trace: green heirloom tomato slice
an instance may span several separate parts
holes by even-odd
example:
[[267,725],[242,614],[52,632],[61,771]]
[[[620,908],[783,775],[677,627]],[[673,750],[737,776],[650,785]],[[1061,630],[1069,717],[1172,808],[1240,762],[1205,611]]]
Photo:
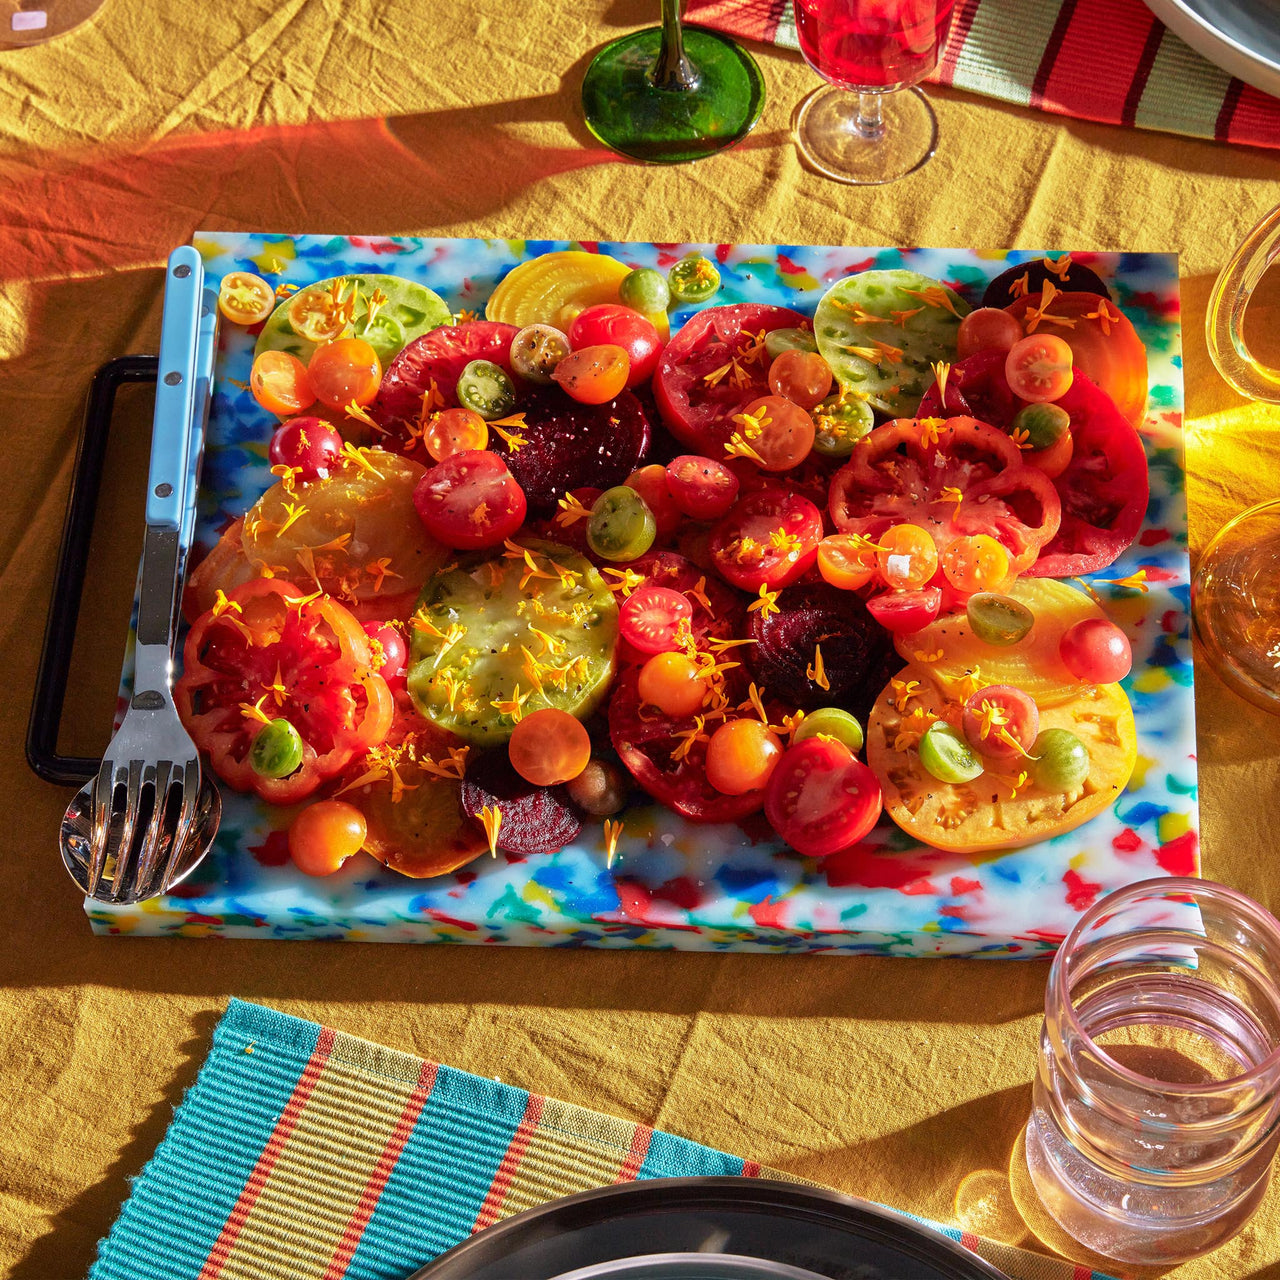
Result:
[[[409,342],[437,327],[451,323],[450,308],[435,292],[420,283],[394,276],[377,274],[358,274],[327,279],[305,287],[305,292],[327,295],[336,282],[340,285],[340,298],[345,304],[357,292],[351,321],[345,326],[344,336],[360,337],[371,344],[384,367]],[[288,312],[297,295],[293,294],[283,299],[264,323],[255,347],[255,358],[265,350],[280,350],[295,356],[306,365],[317,345],[294,330]],[[368,303],[376,288],[387,298],[370,323]]]
[[519,547],[510,541],[501,556],[470,557],[428,581],[413,617],[408,690],[417,709],[432,723],[481,748],[506,743],[520,717],[550,706],[584,719],[599,705],[614,675],[619,613],[606,581],[585,558],[558,544],[525,539]]
[[959,322],[971,309],[955,292],[938,281],[907,269],[865,271],[839,281],[821,298],[813,321],[818,350],[825,357],[841,387],[863,393],[873,406],[895,417],[913,416],[924,393],[933,381],[932,363],[954,360]]

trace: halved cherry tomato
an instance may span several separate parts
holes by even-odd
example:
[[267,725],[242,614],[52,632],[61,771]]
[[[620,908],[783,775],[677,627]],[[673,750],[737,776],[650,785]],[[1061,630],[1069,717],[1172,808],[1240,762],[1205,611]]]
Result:
[[330,799],[316,802],[306,807],[294,819],[288,831],[288,844],[291,858],[298,869],[311,876],[327,876],[339,870],[345,862],[362,848],[367,834],[367,822],[361,810],[344,800]]
[[707,780],[713,787],[727,795],[739,795],[763,789],[783,751],[781,739],[765,724],[753,719],[739,719],[722,724],[712,735],[707,747],[706,768]]
[[817,549],[817,566],[823,578],[834,587],[850,590],[856,590],[866,585],[876,576],[878,569],[876,546],[864,538],[848,534],[835,534],[822,539]]
[[300,290],[290,301],[285,311],[289,324],[297,335],[312,343],[322,344],[339,338],[347,326],[346,310],[328,289],[311,288]]
[[307,367],[307,377],[316,396],[321,402],[335,409],[343,409],[352,401],[361,406],[371,403],[377,394],[382,376],[381,364],[373,347],[363,339],[349,338],[328,342],[316,348]]
[[588,346],[572,352],[557,364],[551,375],[554,381],[573,399],[586,404],[602,404],[621,394],[628,384],[630,365],[628,354],[621,346],[606,343]]
[[731,419],[746,405],[769,392],[767,377],[770,361],[762,340],[769,331],[782,328],[812,328],[803,315],[789,309],[752,304],[706,308],[690,319],[664,349],[653,377],[654,396],[663,418],[674,436],[697,452],[718,459],[736,428]]
[[569,344],[576,350],[599,344],[613,344],[625,350],[630,360],[630,370],[625,386],[632,388],[648,381],[657,365],[664,344],[654,325],[643,315],[626,306],[605,303],[588,307],[573,320],[568,331]]
[[1028,754],[1039,732],[1039,712],[1035,701],[1027,694],[1013,686],[988,686],[973,693],[963,706],[963,732],[970,746],[985,756],[994,759],[1011,759]]
[[645,585],[635,590],[622,604],[619,611],[619,635],[641,653],[654,654],[667,652],[678,647],[677,631],[681,622],[690,623],[693,616],[693,606],[689,599],[679,591],[668,587]]
[[757,455],[764,470],[772,472],[790,471],[804,461],[813,448],[815,429],[812,417],[801,406],[779,396],[771,395],[751,401],[733,419],[738,435]]
[[831,368],[818,352],[793,349],[782,351],[773,361],[769,368],[768,383],[773,394],[787,399],[807,411],[812,410],[830,394],[833,378]]
[[706,521],[718,519],[725,515],[736,501],[740,486],[739,478],[721,461],[696,455],[680,455],[667,465],[668,483],[673,499],[683,513],[693,519]]
[[441,411],[432,418],[423,437],[427,451],[434,460],[439,461],[455,453],[486,449],[488,442],[488,426],[484,419],[473,410],[459,406]]
[[285,422],[273,433],[268,448],[268,458],[273,466],[283,465],[298,468],[299,478],[305,482],[326,478],[342,453],[344,440],[333,427],[318,417],[308,416],[293,418]]
[[892,633],[910,633],[925,627],[938,616],[942,601],[941,589],[932,585],[915,590],[903,591],[888,591],[867,600],[867,608],[880,624]]
[[731,584],[755,593],[763,586],[773,590],[797,581],[814,563],[823,531],[821,511],[804,497],[781,488],[765,488],[740,500],[713,529],[709,546],[711,558],[718,572]]
[[831,479],[830,512],[839,531],[860,534],[875,542],[889,526],[907,521],[930,531],[941,553],[957,537],[980,533],[994,536],[1010,555],[1011,569],[1020,572],[1034,564],[1041,549],[1058,531],[1062,506],[1053,485],[1041,472],[1025,465],[1017,445],[1001,430],[967,417],[952,417],[939,427],[934,419],[898,419],[875,429],[856,446],[849,462]]
[[908,590],[923,587],[935,576],[939,561],[937,545],[928,531],[916,525],[906,523],[889,527],[879,536],[876,562],[881,577],[892,590]]
[[997,590],[1009,576],[1009,555],[1002,545],[988,535],[978,534],[955,539],[947,549],[942,559],[942,570],[947,582],[964,594]]
[[789,746],[774,767],[765,792],[765,812],[778,835],[796,851],[811,857],[824,857],[844,849],[864,838],[872,830],[882,811],[882,791],[873,773],[842,743],[832,738],[812,737]]
[[1014,344],[1006,356],[1005,375],[1013,394],[1031,403],[1058,401],[1072,385],[1072,349],[1063,339],[1051,333],[1037,333],[1023,338]]
[[452,454],[426,471],[414,490],[414,504],[422,523],[432,535],[448,546],[460,549],[476,549],[500,544],[520,527],[528,510],[525,495],[501,458],[487,449]]
[[218,308],[224,318],[233,323],[248,326],[258,324],[270,315],[275,306],[275,294],[270,284],[259,276],[246,272],[232,272],[223,278],[219,286]]
[[667,468],[659,464],[651,464],[634,471],[623,484],[639,493],[654,516],[657,530],[656,537],[660,539],[668,537],[680,527],[683,514],[672,493],[668,481]]
[[508,753],[513,769],[534,786],[545,787],[561,785],[576,777],[585,769],[591,758],[591,741],[586,729],[572,714],[559,708],[545,707],[528,714],[515,726],[508,744]]
[[397,693],[405,687],[408,653],[407,645],[403,634],[395,624],[370,619],[364,623],[364,629],[370,641],[372,656],[371,665],[387,682],[393,693]]
[[[294,804],[343,771],[355,756],[382,742],[391,726],[394,704],[387,682],[372,670],[369,640],[355,616],[330,596],[314,597],[281,578],[256,578],[230,591],[226,608],[206,612],[191,627],[184,646],[183,674],[174,691],[174,703],[195,744],[208,755],[216,775],[235,790],[252,791],[273,804]],[[301,735],[304,751],[302,766],[284,778],[268,778],[253,770],[249,752],[264,718],[286,718]]]
[[297,414],[313,403],[317,397],[309,382],[307,369],[297,357],[283,351],[265,350],[254,359],[250,375],[250,390],[256,401],[264,408],[282,418]]

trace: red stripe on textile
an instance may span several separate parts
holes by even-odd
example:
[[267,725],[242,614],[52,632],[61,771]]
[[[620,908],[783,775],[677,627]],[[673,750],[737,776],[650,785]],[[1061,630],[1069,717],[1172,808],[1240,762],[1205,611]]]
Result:
[[1260,100],[1263,96],[1243,83],[1240,79],[1233,77],[1230,81],[1223,103],[1215,124],[1214,138],[1218,141],[1229,141],[1237,130],[1239,110],[1247,95],[1251,93]]
[[620,1182],[627,1182],[635,1180],[647,1154],[653,1135],[653,1128],[641,1125],[637,1125],[634,1131],[628,1154],[621,1167],[615,1181]]
[[744,1161],[741,1176],[746,1177],[759,1177],[762,1167],[758,1162],[752,1161]]
[[290,1137],[324,1067],[337,1034],[332,1028],[323,1027],[313,1051],[283,1111],[199,1273],[198,1280],[216,1280],[228,1260],[246,1220],[269,1178],[273,1168]]
[[972,1232],[962,1230],[960,1242],[962,1246],[976,1253],[982,1238]]
[[1044,104],[1044,94],[1054,67],[1058,53],[1069,29],[1075,10],[1077,0],[1063,0],[1033,81],[1029,103],[1031,107],[1042,109]]
[[1132,127],[1136,120],[1137,111],[1140,105],[1166,30],[1162,23],[1153,20],[1127,95],[1125,100],[1120,123]]
[[[1155,17],[1142,5],[1120,8],[1110,0],[1073,0],[1070,20],[1056,45],[1050,44],[1055,56],[1041,89],[1041,105],[1053,111],[1079,115],[1114,124],[1121,120],[1131,85],[1141,64]],[[1105,70],[1100,66],[1098,53],[1105,48]]]
[[945,84],[952,84],[958,67],[960,56],[982,0],[962,0],[953,12],[952,24],[934,79]]
[[503,1203],[541,1117],[545,1100],[542,1096],[530,1094],[524,1113],[495,1174],[472,1229],[473,1234],[491,1225],[497,1220]]
[[683,13],[686,21],[729,32],[739,37],[765,42],[774,42],[783,14],[792,0],[689,0]]
[[1247,84],[1243,87],[1229,126],[1230,141],[1275,147],[1280,146],[1280,101]]
[[363,1190],[342,1237],[323,1275],[322,1280],[338,1280],[344,1276],[388,1180],[414,1128],[433,1087],[438,1073],[438,1065],[432,1062],[424,1062],[415,1086],[403,1109]]
[[1076,1264],[1073,1271],[1073,1280],[1093,1280],[1095,1273],[1090,1267],[1082,1264]]

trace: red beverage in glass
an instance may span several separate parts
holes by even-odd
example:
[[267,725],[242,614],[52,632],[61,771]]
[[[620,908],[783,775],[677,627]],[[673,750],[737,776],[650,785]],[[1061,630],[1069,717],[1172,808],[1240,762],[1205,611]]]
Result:
[[888,88],[914,84],[925,78],[936,65],[951,18],[955,0],[793,0],[800,47],[807,61],[828,81],[846,88]]

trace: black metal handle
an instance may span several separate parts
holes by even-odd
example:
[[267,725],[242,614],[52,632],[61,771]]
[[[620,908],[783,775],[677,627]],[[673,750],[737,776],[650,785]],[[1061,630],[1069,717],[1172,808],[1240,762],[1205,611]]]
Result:
[[26,756],[31,769],[44,780],[61,785],[79,785],[95,775],[100,763],[98,759],[59,755],[57,744],[112,415],[117,389],[124,383],[155,382],[159,363],[157,356],[133,355],[117,357],[98,368],[91,384],[76,457],[26,739]]

